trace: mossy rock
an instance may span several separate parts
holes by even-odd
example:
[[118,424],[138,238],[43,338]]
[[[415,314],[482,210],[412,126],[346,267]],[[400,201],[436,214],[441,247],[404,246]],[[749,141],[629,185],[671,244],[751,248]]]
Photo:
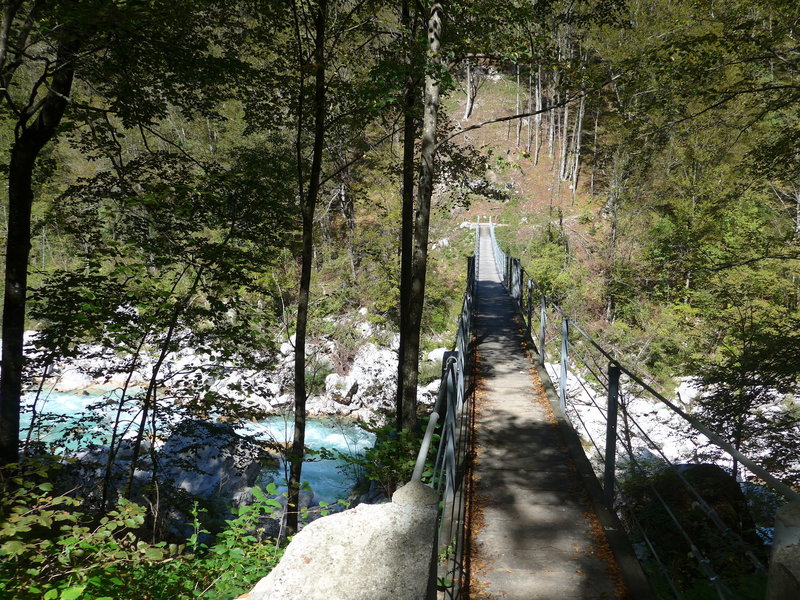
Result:
[[753,558],[766,563],[766,551],[758,535],[744,495],[738,482],[720,467],[710,464],[686,464],[664,469],[654,474],[629,479],[624,487],[626,499],[673,578],[681,587],[688,588],[697,581],[705,578],[686,535],[710,564],[715,573],[723,577],[734,577],[758,571]]

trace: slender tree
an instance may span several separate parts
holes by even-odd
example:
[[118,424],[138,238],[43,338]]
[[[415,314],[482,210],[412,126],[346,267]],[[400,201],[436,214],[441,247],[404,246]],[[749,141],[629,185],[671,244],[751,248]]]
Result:
[[[314,244],[314,215],[319,195],[326,126],[326,63],[325,50],[328,9],[326,0],[321,0],[312,9],[314,33],[313,40],[313,61],[312,66],[314,74],[312,95],[313,127],[312,159],[307,188],[304,192],[304,178],[301,170],[298,177],[300,188],[302,228],[301,272],[299,285],[296,327],[294,370],[295,380],[294,391],[295,399],[294,434],[290,457],[290,468],[289,491],[287,501],[287,530],[291,533],[296,533],[298,526],[299,497],[305,439],[307,390],[305,381],[306,369],[306,340]],[[297,135],[298,155],[301,151],[303,130],[302,113],[298,113]],[[303,102],[304,79],[303,68],[307,65],[301,65],[300,103]],[[301,24],[295,6],[296,32],[299,41]],[[298,169],[302,169],[302,160],[298,158]]]
[[437,2],[431,8],[427,28],[428,57],[429,63],[426,70],[420,172],[417,193],[417,201],[414,225],[412,271],[409,295],[409,315],[406,333],[406,344],[404,348],[402,420],[403,427],[414,431],[418,425],[416,412],[421,320],[424,303],[431,201],[433,188],[436,147],[436,134],[438,118],[441,69],[442,64],[440,56],[443,12],[442,4]]
[[403,406],[406,369],[406,356],[405,349],[409,328],[409,301],[411,286],[413,255],[415,155],[417,125],[418,85],[418,78],[414,68],[416,61],[415,45],[416,37],[416,18],[412,18],[409,0],[402,0],[401,23],[405,49],[405,89],[403,111],[402,199],[401,264],[400,291],[400,340],[398,350],[397,403],[396,410],[396,428],[401,431],[405,425]]
[[[81,45],[80,37],[74,31],[64,30],[56,34],[56,51],[53,63],[46,65],[33,85],[33,94],[25,105],[19,106],[11,100],[8,89],[17,66],[13,61],[8,61],[9,55],[23,56],[22,46],[26,46],[29,33],[24,31],[24,24],[17,33],[17,46],[9,50],[9,30],[21,4],[13,3],[7,7],[2,28],[3,33],[0,51],[0,75],[7,100],[17,116],[8,174],[8,196],[9,200],[2,340],[2,370],[0,376],[0,464],[16,463],[18,456],[18,447],[23,364],[23,340],[27,294],[27,272],[31,246],[31,214],[34,195],[32,182],[36,160],[44,147],[55,135],[64,115],[73,85],[76,57]],[[38,6],[30,6],[24,22],[34,18]],[[35,93],[40,89],[47,90],[43,95]]]
[[[190,10],[176,0],[157,0],[144,11],[140,3],[111,3],[100,0],[78,2],[30,0],[16,0],[5,4],[0,31],[0,80],[4,109],[14,122],[14,135],[9,164],[9,214],[4,301],[2,372],[0,376],[0,462],[15,462],[18,456],[19,416],[24,359],[23,338],[28,290],[27,274],[31,243],[31,213],[34,200],[33,180],[37,169],[37,159],[59,131],[76,131],[82,122],[90,132],[109,128],[112,117],[128,127],[139,125],[148,128],[166,115],[168,106],[209,116],[221,97],[228,97],[244,66],[236,52],[241,14],[204,0],[193,4]],[[219,76],[223,71],[231,77],[227,82]],[[216,35],[222,28],[228,36]]]

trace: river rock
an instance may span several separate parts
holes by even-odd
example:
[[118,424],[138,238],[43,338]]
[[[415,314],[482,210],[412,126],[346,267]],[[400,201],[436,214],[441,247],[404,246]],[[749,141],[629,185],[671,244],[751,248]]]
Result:
[[179,424],[159,451],[160,477],[165,489],[175,489],[181,492],[173,498],[171,507],[166,513],[166,527],[168,532],[179,537],[186,537],[192,533],[187,524],[192,502],[199,499],[208,512],[204,514],[206,528],[213,532],[222,526],[224,521],[233,517],[230,508],[250,497],[246,493],[255,483],[261,471],[261,463],[265,454],[258,445],[237,435],[230,425],[198,420],[186,420]]
[[271,573],[261,580],[250,593],[241,597],[251,600],[423,600],[426,596],[434,530],[436,522],[438,494],[417,481],[398,490],[390,503],[375,505],[362,504],[353,509],[321,518],[309,524],[294,537],[280,562]]
[[428,353],[427,357],[428,361],[437,362],[441,363],[446,352],[448,351],[447,348],[436,348]]
[[95,384],[95,379],[81,370],[76,368],[66,368],[60,375],[55,386],[55,391],[60,392],[70,392],[87,388]]
[[257,445],[239,436],[230,425],[198,420],[187,420],[178,425],[159,452],[159,459],[164,477],[173,485],[197,497],[208,498],[219,496],[231,498],[243,488],[252,487],[261,469],[260,463],[263,453]]
[[[713,464],[686,464],[660,470],[650,475],[634,477],[623,484],[627,501],[656,547],[661,559],[684,586],[704,577],[697,569],[690,547],[661,503],[662,498],[679,520],[682,526],[697,547],[711,563],[715,571],[722,576],[736,576],[753,571],[754,567],[748,555],[748,551],[766,563],[766,552],[756,532],[755,525],[743,493],[737,481],[723,469]],[[741,547],[734,547],[725,533],[715,526],[698,500],[695,491],[715,513],[730,533],[741,540]]]

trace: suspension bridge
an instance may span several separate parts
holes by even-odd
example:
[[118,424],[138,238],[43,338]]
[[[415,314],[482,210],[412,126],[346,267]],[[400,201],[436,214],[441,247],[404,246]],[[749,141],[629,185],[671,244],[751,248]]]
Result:
[[[442,385],[419,454],[414,479],[420,480],[435,431],[441,432],[430,484],[442,497],[437,540],[438,560],[432,561],[430,589],[436,589],[439,598],[566,600],[684,598],[737,599],[796,598],[796,572],[767,578],[768,554],[759,533],[772,532],[777,508],[800,502],[798,494],[716,435],[683,408],[654,389],[654,385],[618,361],[545,295],[523,269],[519,259],[506,255],[497,243],[493,224],[477,224],[475,254],[468,260],[468,278],[454,351],[445,357]],[[705,462],[678,459],[653,427],[654,406],[669,413],[672,425],[682,422],[683,438],[698,448],[712,448],[717,460]],[[798,540],[780,541],[776,532],[773,557],[781,544],[797,548]],[[719,466],[737,464],[736,479]],[[798,539],[798,525],[783,527]]]

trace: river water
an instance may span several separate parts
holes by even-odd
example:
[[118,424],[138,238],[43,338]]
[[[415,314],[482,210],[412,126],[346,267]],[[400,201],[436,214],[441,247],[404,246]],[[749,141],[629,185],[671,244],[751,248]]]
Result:
[[[30,438],[47,443],[62,440],[52,451],[73,450],[88,441],[107,445],[117,404],[115,400],[105,401],[106,392],[99,389],[92,389],[85,392],[65,393],[51,392],[38,402],[37,412],[50,414],[45,421],[49,427],[35,429]],[[374,444],[374,435],[364,430],[352,421],[338,418],[309,418],[307,422],[305,445],[314,450],[325,449],[356,457]],[[303,478],[314,493],[316,502],[322,501],[330,503],[345,497],[356,483],[355,469],[347,461],[339,459],[313,460],[304,463]],[[289,414],[282,416],[274,416],[255,423],[248,423],[236,429],[237,433],[283,444],[291,442],[293,431],[293,416]],[[277,469],[264,469],[260,479],[263,486],[273,481],[281,490],[285,490],[284,462],[280,461]],[[31,411],[25,411],[21,418],[22,439],[26,439],[31,419]],[[82,419],[78,427],[77,418],[91,408],[92,421]],[[122,414],[122,421],[132,422],[135,413]],[[33,393],[25,397],[28,405],[33,403]],[[68,429],[74,429],[75,435],[64,436]]]

